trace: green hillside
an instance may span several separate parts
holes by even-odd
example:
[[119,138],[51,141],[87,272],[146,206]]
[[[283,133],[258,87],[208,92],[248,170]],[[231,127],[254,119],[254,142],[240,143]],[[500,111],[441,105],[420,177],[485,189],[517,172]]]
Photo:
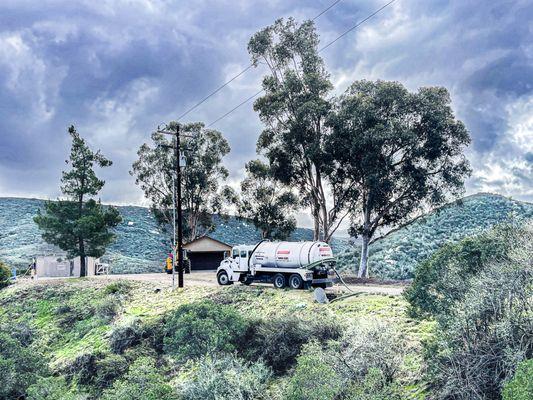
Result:
[[[165,235],[161,233],[155,220],[147,208],[134,206],[118,206],[123,219],[122,223],[116,228],[117,239],[109,248],[106,255],[102,258],[104,262],[109,262],[114,273],[157,272],[161,271],[163,261],[166,257],[168,250],[165,240]],[[60,250],[46,244],[42,239],[33,218],[36,214],[37,210],[43,206],[44,201],[37,199],[11,198],[0,198],[0,259],[10,265],[22,268],[26,266],[34,255],[61,254]],[[227,219],[215,216],[216,229],[208,235],[229,244],[252,244],[258,242],[261,237],[260,232],[249,222],[232,217]],[[292,235],[291,240],[312,240],[312,232],[308,229],[298,228]],[[335,239],[333,245],[340,250],[346,241]]]
[[[370,275],[384,278],[397,279],[405,279],[412,278],[414,268],[418,262],[425,259],[445,243],[458,241],[466,237],[478,234],[499,223],[511,218],[518,220],[533,218],[533,204],[510,199],[500,195],[481,193],[463,198],[461,201],[451,203],[429,214],[419,218],[395,231],[391,231],[388,235],[372,244],[370,248]],[[359,262],[360,247],[355,245],[339,255],[339,264],[341,269],[354,269]]]

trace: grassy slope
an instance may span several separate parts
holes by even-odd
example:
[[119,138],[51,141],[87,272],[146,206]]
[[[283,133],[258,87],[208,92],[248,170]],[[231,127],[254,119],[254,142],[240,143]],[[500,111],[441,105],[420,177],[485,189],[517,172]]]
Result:
[[[422,398],[421,385],[418,381],[421,365],[421,341],[431,334],[432,324],[419,322],[408,318],[405,313],[406,303],[400,296],[360,295],[326,305],[321,305],[312,301],[312,293],[305,291],[277,290],[269,288],[236,286],[225,288],[194,287],[172,292],[165,290],[155,293],[153,285],[139,282],[127,283],[132,286],[127,293],[111,293],[105,282],[86,279],[77,279],[66,282],[55,282],[51,284],[33,284],[16,285],[0,291],[0,327],[8,328],[18,323],[28,324],[35,332],[35,348],[43,351],[54,371],[61,374],[80,354],[110,354],[108,336],[114,327],[135,319],[145,322],[156,319],[183,304],[206,298],[233,306],[246,316],[269,318],[287,311],[295,316],[308,317],[319,314],[333,313],[348,323],[356,319],[381,319],[392,322],[409,338],[410,347],[406,349],[406,367],[409,373],[403,384],[410,389],[413,398]],[[100,317],[102,306],[110,302],[120,302],[120,312],[111,320]],[[76,310],[76,321],[64,321],[63,317],[65,310]],[[96,311],[88,311],[95,304]]]
[[[533,218],[533,204],[529,203],[516,201],[499,195],[489,194],[478,194],[466,197],[460,202],[455,202],[442,207],[436,211],[417,219],[411,223],[397,230],[390,233],[384,238],[373,243],[370,248],[370,264],[371,274],[385,278],[401,279],[412,278],[415,265],[430,256],[433,252],[446,243],[455,243],[469,236],[476,235],[509,218],[514,218],[520,220]],[[339,254],[339,264],[342,269],[353,269],[359,262],[359,247],[355,247]]]

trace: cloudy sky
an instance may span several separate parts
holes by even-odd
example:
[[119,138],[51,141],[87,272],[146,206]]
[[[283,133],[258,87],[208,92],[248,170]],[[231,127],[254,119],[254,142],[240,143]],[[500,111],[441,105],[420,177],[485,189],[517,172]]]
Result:
[[[334,0],[199,0],[195,1],[149,0],[1,0],[0,5],[0,196],[20,196],[50,198],[58,196],[58,183],[69,148],[68,126],[73,123],[89,143],[114,161],[114,166],[101,172],[107,183],[101,195],[103,202],[122,204],[143,204],[142,194],[128,173],[138,148],[158,124],[173,119],[249,64],[246,44],[252,34],[281,16],[293,16],[299,21],[314,17]],[[322,52],[337,92],[341,92],[355,79],[399,80],[412,90],[429,85],[443,85],[450,90],[456,115],[465,122],[474,140],[467,153],[475,171],[467,186],[467,192],[490,191],[532,201],[533,197],[533,7],[532,1],[436,0],[399,0]],[[255,156],[255,142],[262,127],[249,102],[215,125],[229,140],[233,152],[224,160],[231,172],[231,182],[236,183],[242,176],[244,163]],[[259,89],[263,71],[260,67],[246,73],[186,117],[184,121],[202,121],[210,123]],[[387,2],[383,0],[342,0],[315,21],[324,45]]]

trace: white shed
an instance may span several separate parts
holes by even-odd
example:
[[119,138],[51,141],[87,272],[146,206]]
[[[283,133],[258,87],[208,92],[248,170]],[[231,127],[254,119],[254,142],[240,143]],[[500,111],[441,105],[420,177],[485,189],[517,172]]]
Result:
[[[80,256],[73,259],[68,259],[64,256],[40,256],[36,258],[36,277],[80,277]],[[92,257],[86,257],[87,276],[94,276],[96,273],[96,268],[99,263],[99,260]]]

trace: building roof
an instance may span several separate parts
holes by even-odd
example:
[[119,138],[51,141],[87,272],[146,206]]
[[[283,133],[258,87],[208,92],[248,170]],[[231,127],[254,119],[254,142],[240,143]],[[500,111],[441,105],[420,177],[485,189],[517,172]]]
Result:
[[230,251],[233,247],[230,245],[225,243],[207,236],[201,236],[184,245],[183,248],[189,252],[211,252]]

